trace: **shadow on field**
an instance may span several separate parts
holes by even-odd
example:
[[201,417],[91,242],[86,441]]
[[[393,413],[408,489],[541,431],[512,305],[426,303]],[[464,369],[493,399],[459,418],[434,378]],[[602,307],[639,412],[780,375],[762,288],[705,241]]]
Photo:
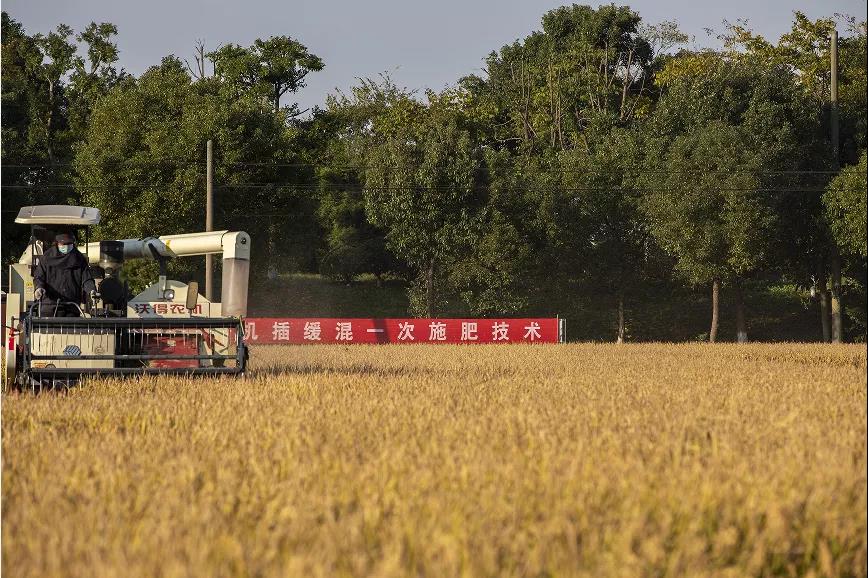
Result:
[[[366,376],[375,375],[385,377],[407,377],[430,373],[428,368],[384,367],[365,363],[349,365],[344,367],[338,367],[331,365],[317,364],[270,366],[250,369],[246,372],[249,377],[312,375],[318,374],[348,376]],[[439,376],[448,373],[456,373],[455,371],[445,370],[440,367],[436,370]]]

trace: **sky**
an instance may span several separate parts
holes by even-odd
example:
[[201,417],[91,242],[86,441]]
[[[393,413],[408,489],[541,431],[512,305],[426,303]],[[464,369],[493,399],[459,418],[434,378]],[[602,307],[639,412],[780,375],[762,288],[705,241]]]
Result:
[[[467,74],[482,74],[486,55],[539,29],[542,14],[564,3],[547,0],[246,0],[2,0],[2,8],[23,25],[27,34],[46,33],[65,22],[79,32],[92,21],[114,23],[118,28],[119,66],[137,76],[171,53],[192,63],[195,43],[201,39],[209,51],[229,42],[249,47],[255,39],[288,34],[324,60],[325,70],[309,74],[307,85],[295,96],[302,109],[320,104],[336,90],[348,91],[361,78],[387,73],[400,88],[441,90]],[[752,29],[774,40],[790,29],[796,9],[813,19],[844,13],[866,19],[866,0],[729,0],[708,2],[697,0],[634,0],[628,3],[649,24],[675,19],[683,31],[693,37],[696,48],[720,45],[704,28],[723,29],[723,20],[747,19]]]

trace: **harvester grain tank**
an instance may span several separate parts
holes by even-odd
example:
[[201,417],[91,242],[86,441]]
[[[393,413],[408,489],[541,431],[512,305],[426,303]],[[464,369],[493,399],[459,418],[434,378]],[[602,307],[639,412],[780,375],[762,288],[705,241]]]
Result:
[[[4,386],[36,387],[78,381],[82,376],[102,374],[115,375],[172,374],[241,375],[246,368],[247,350],[243,340],[243,319],[246,314],[251,237],[244,232],[217,231],[140,238],[90,241],[90,227],[99,223],[101,214],[97,208],[57,205],[23,206],[15,221],[31,227],[30,242],[18,261],[10,266],[5,322],[7,334]],[[96,300],[66,305],[79,308],[81,317],[55,317],[34,299],[34,271],[40,259],[60,232],[78,236],[78,248],[86,257],[97,286]],[[186,283],[168,278],[168,262],[174,258],[214,254],[222,256],[222,302],[210,301],[199,293],[197,282]],[[159,264],[159,278],[137,295],[131,296],[122,274],[124,264],[133,259],[152,259]]]

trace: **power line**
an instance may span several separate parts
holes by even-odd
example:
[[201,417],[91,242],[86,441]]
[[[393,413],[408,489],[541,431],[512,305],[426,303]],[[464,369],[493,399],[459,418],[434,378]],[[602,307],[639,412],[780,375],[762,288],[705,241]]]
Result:
[[[827,188],[791,187],[710,187],[700,186],[692,187],[688,185],[665,188],[613,187],[602,186],[598,187],[564,187],[553,185],[548,187],[531,186],[527,187],[515,186],[505,187],[493,186],[471,187],[471,191],[490,190],[497,192],[614,192],[637,193],[672,192],[687,190],[701,192],[713,192],[802,193],[825,193]],[[329,186],[280,183],[248,183],[242,184],[215,186],[215,190],[230,192],[234,189],[251,190],[266,190],[276,188],[304,191],[343,191],[354,192],[377,191],[411,191],[448,193],[457,191],[455,187],[393,186],[367,186],[349,183],[343,184],[333,184]],[[57,190],[66,190],[75,189],[75,185],[4,185],[2,189],[25,190],[35,190],[49,188]],[[106,191],[142,190],[150,187],[133,185],[125,185],[121,187],[108,186],[83,188],[80,194],[95,190]],[[858,192],[863,189],[843,189],[849,192]]]
[[[669,170],[627,170],[622,171],[627,174],[740,174],[763,175],[837,175],[841,171],[835,170],[782,170],[764,171],[742,170],[683,170],[679,171]],[[371,168],[384,168],[388,170],[403,170],[419,168],[411,165],[404,166],[372,167],[365,165],[324,165],[309,163],[271,163],[233,162],[222,164],[226,167],[306,168],[327,170],[367,170]],[[592,169],[558,166],[522,166],[506,163],[509,169],[525,169],[546,173],[609,174],[613,172],[605,169]],[[126,160],[109,161],[108,164],[128,163],[132,165],[153,164],[175,164],[181,166],[199,166],[203,161],[166,159],[146,159],[134,161]],[[3,164],[1,168],[56,168],[74,166],[68,163],[51,165],[45,164]],[[470,167],[470,171],[497,171],[501,166],[486,166]],[[440,164],[430,168],[443,168],[449,166]],[[861,170],[855,174],[867,174]]]

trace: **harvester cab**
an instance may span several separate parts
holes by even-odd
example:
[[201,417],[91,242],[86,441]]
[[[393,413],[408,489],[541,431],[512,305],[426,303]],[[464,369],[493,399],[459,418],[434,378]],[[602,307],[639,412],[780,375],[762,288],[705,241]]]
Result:
[[[4,323],[7,331],[4,386],[39,389],[60,383],[69,385],[89,375],[199,374],[216,375],[241,375],[246,368],[247,350],[243,340],[249,274],[250,238],[246,232],[215,231],[130,239],[90,241],[90,227],[100,222],[100,212],[97,208],[55,205],[22,207],[15,222],[32,227],[29,244],[17,262],[10,266]],[[91,301],[82,294],[79,303],[64,303],[78,312],[80,316],[60,317],[34,297],[34,277],[39,261],[61,232],[75,236],[78,249],[86,258],[97,288],[96,299]],[[197,282],[185,283],[168,278],[168,263],[172,258],[216,254],[222,257],[222,302],[211,301],[199,293]],[[122,274],[125,262],[134,259],[151,259],[159,263],[159,278],[133,297]]]

